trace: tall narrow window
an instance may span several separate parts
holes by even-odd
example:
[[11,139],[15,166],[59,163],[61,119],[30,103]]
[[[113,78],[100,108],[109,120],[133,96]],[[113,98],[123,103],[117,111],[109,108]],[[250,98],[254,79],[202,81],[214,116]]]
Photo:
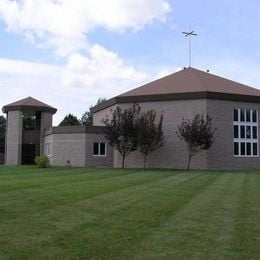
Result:
[[[240,138],[245,138],[245,127],[246,126],[242,125],[240,127]],[[235,138],[236,138],[236,137],[235,136]],[[238,137],[237,136],[237,138],[238,138]]]
[[234,121],[237,122],[238,120],[238,109],[234,109]]
[[250,157],[254,157],[258,156],[258,112],[254,109],[250,109],[236,108],[233,112],[233,130],[234,134],[233,139],[234,144],[233,147],[233,152],[234,156]]
[[51,143],[45,143],[45,155],[49,157],[51,156]]
[[245,114],[244,109],[241,109],[240,112],[240,121],[243,122],[245,121]]

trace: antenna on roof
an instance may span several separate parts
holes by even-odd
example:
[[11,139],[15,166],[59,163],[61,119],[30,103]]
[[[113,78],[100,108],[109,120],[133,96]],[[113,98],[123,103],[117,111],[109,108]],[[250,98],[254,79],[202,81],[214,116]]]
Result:
[[191,37],[193,36],[197,36],[196,32],[195,34],[194,31],[190,29],[190,25],[189,27],[189,32],[181,32],[186,35],[185,36],[185,37],[189,37],[189,67],[191,67]]

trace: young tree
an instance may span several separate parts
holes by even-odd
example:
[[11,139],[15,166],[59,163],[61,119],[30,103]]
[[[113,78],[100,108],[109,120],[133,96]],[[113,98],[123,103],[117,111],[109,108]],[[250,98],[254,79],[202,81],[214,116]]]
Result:
[[81,125],[79,119],[78,121],[77,117],[71,114],[67,114],[69,115],[66,115],[62,121],[60,122],[59,126],[77,126]]
[[112,112],[112,117],[110,120],[108,117],[102,120],[105,126],[106,132],[106,138],[111,146],[115,148],[119,152],[122,157],[122,168],[126,167],[125,166],[125,159],[130,153],[130,152],[134,151],[138,148],[137,131],[138,131],[137,126],[137,119],[140,113],[140,109],[139,105],[135,104],[130,108],[123,110],[118,106]]
[[212,120],[207,114],[206,119],[204,119],[203,114],[198,114],[191,120],[183,120],[182,124],[178,127],[178,131],[176,133],[180,139],[185,141],[187,143],[188,151],[188,161],[187,168],[189,171],[190,165],[190,163],[193,156],[202,150],[206,150],[210,148],[214,142],[214,134],[216,129],[212,129]]
[[93,124],[93,112],[91,111],[95,106],[99,105],[107,100],[104,98],[99,98],[96,104],[97,105],[91,106],[90,105],[89,110],[85,111],[83,115],[82,116],[80,121],[82,125],[88,126],[92,126]]
[[162,127],[163,119],[163,115],[161,115],[158,123],[157,125],[155,121],[156,119],[156,111],[152,110],[146,112],[143,112],[141,115],[138,121],[138,144],[139,150],[143,155],[144,159],[143,164],[143,168],[145,171],[146,165],[146,161],[148,154],[149,154],[160,147],[164,145],[164,137]]

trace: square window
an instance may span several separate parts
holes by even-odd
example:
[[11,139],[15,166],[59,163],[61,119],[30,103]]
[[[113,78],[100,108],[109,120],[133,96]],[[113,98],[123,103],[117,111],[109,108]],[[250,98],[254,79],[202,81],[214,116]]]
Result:
[[234,109],[233,112],[234,112],[233,117],[234,117],[234,121],[237,122],[238,120],[238,109]]
[[106,143],[100,143],[96,142],[95,144],[94,142],[93,149],[93,155],[98,156],[106,156]]

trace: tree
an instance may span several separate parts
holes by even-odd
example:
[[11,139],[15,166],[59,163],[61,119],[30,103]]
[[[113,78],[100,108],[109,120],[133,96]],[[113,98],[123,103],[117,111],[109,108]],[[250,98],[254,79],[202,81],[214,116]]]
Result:
[[88,126],[92,126],[93,124],[93,112],[91,110],[96,106],[101,104],[102,103],[106,101],[106,99],[104,98],[99,98],[95,106],[90,106],[89,109],[90,110],[85,111],[85,112],[82,116],[80,121],[82,125]]
[[3,140],[5,137],[6,121],[6,120],[4,116],[0,115],[0,140]]
[[164,137],[162,127],[163,119],[163,115],[161,115],[158,123],[157,125],[155,121],[156,119],[156,111],[152,110],[146,112],[143,112],[141,115],[138,121],[138,144],[139,150],[143,155],[144,159],[143,164],[143,169],[147,168],[146,167],[146,161],[148,154],[149,154],[158,148],[164,145]]
[[6,125],[6,121],[5,117],[0,115],[0,155],[1,153],[4,154],[5,152],[5,137]]
[[214,134],[217,128],[213,129],[212,128],[212,120],[207,114],[206,119],[204,119],[203,114],[198,114],[191,120],[183,120],[182,124],[178,127],[178,131],[176,133],[180,139],[185,141],[187,143],[188,151],[188,161],[187,168],[189,171],[190,165],[190,163],[193,156],[202,150],[206,150],[210,148],[214,142]]
[[122,157],[122,168],[126,167],[125,166],[125,159],[130,153],[130,152],[134,151],[138,148],[138,144],[137,131],[138,131],[137,124],[137,119],[140,113],[140,109],[139,105],[135,104],[132,107],[123,111],[121,109],[118,105],[115,110],[112,111],[112,116],[111,121],[108,117],[102,120],[105,126],[106,134],[105,136],[111,146],[115,148],[119,152]]
[[80,120],[81,124],[85,126],[92,126],[93,124],[93,115],[90,110],[92,107],[91,105],[88,111],[85,111]]
[[77,117],[71,114],[67,114],[69,115],[66,115],[62,121],[60,122],[59,126],[77,126],[81,125],[80,122]]

